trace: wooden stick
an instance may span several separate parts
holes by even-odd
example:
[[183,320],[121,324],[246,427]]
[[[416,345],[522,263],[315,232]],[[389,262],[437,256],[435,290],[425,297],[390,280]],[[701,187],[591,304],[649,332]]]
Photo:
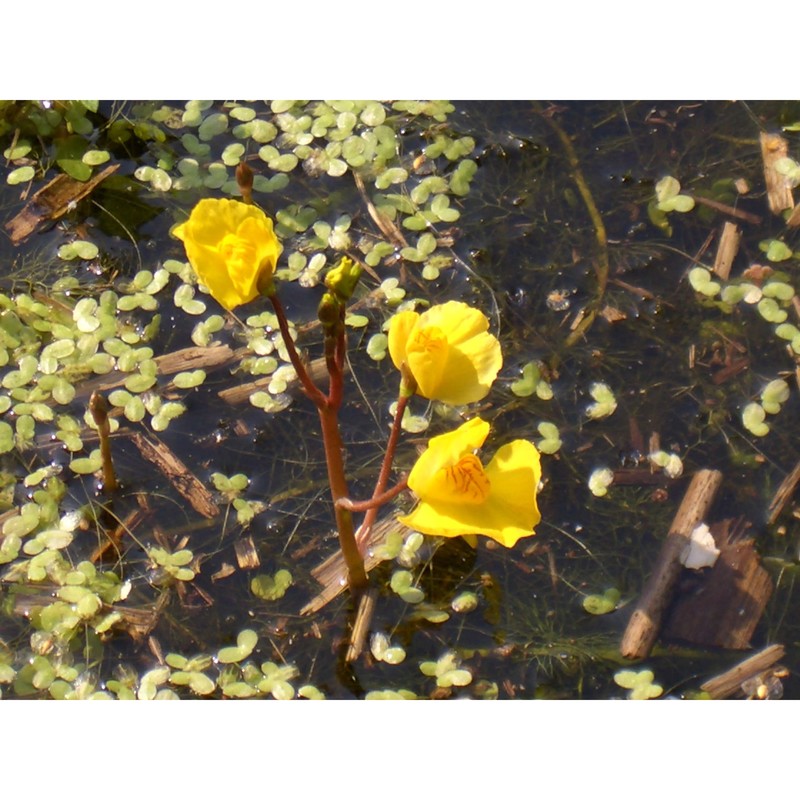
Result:
[[371,588],[361,595],[359,601],[350,641],[345,657],[346,663],[351,663],[357,660],[363,650],[376,604],[377,594],[375,588]]
[[5,224],[13,243],[18,244],[34,232],[37,228],[46,223],[58,219],[72,209],[74,205],[86,197],[104,180],[118,170],[120,163],[106,167],[86,181],[79,181],[63,173],[57,176],[33,195],[23,209],[11,220]]
[[756,225],[761,224],[762,220],[760,216],[736,208],[712,199],[700,196],[692,195],[696,203],[709,207],[733,217]]
[[800,480],[800,461],[784,479],[778,488],[769,506],[769,511],[767,521],[769,525],[774,524],[793,495],[797,485]]
[[145,460],[152,464],[164,474],[179,493],[203,516],[210,519],[218,515],[220,511],[210,492],[167,445],[159,440],[154,441],[142,433],[135,432],[129,437],[139,450]]
[[774,165],[780,159],[788,155],[788,143],[781,135],[762,132],[760,136],[761,150],[770,211],[774,214],[780,214],[786,209],[793,208],[794,204],[791,190],[788,185],[785,177],[776,170]]
[[680,557],[694,529],[706,516],[722,481],[722,473],[716,470],[701,470],[694,475],[662,546],[656,566],[645,587],[624,634],[620,648],[622,655],[628,658],[642,658],[648,655],[658,635],[663,614],[670,601],[673,588],[681,569]]
[[713,678],[701,685],[702,690],[708,692],[712,699],[720,699],[730,696],[737,692],[745,681],[770,667],[784,657],[785,649],[783,645],[774,644],[741,662],[729,670]]
[[730,222],[725,222],[719,243],[712,270],[717,275],[723,280],[728,280],[733,262],[738,250],[741,237],[741,232],[737,226]]

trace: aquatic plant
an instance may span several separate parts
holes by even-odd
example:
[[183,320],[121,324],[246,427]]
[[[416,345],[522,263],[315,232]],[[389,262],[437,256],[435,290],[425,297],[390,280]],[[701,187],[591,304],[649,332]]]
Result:
[[[351,590],[361,593],[368,581],[352,518],[353,510],[373,512],[407,486],[403,481],[387,492],[386,487],[407,400],[414,393],[460,406],[485,398],[503,363],[498,339],[487,332],[489,321],[480,311],[456,300],[423,312],[398,311],[389,322],[388,347],[392,359],[402,376],[398,409],[371,501],[357,505],[350,498],[344,465],[338,415],[343,399],[343,373],[347,349],[345,324],[348,304],[360,280],[363,268],[346,255],[325,274],[326,291],[319,302],[318,317],[324,332],[325,362],[330,382],[327,394],[317,387],[297,349],[273,279],[276,260],[282,250],[273,233],[271,221],[258,209],[235,200],[203,200],[196,205],[187,221],[172,232],[184,242],[190,263],[213,297],[230,311],[262,294],[270,300],[288,357],[307,397],[315,404],[319,417],[341,550],[346,562]],[[408,484],[421,501],[418,507],[399,521],[426,534],[452,536],[482,533],[511,548],[520,537],[531,535],[540,515],[535,501],[540,477],[539,455],[532,443],[521,440],[503,446],[485,470],[471,451],[483,444],[490,426],[476,418],[449,435],[436,436],[409,476]],[[245,194],[253,179],[245,169],[236,173]]]

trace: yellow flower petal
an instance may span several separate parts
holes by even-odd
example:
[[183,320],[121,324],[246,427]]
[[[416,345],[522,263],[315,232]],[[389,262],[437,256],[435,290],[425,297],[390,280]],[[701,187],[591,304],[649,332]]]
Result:
[[460,344],[477,335],[488,330],[488,320],[482,312],[459,301],[450,301],[443,304],[433,306],[423,313],[423,324],[437,327],[448,331],[448,338],[452,344]]
[[272,222],[260,208],[237,201],[224,199],[203,199],[196,205],[187,221],[174,229],[173,234],[184,243],[188,258],[200,281],[220,304],[229,310],[252,300],[259,294],[259,284],[273,275],[282,248],[273,231]]
[[406,344],[420,316],[417,312],[411,311],[404,311],[396,314],[392,317],[389,325],[388,342],[389,353],[396,368],[400,370],[406,359]]

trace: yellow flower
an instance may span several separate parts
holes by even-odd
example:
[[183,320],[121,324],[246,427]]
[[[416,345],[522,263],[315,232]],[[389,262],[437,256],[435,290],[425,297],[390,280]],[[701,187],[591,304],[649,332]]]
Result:
[[174,235],[184,242],[188,258],[200,281],[220,304],[228,310],[251,301],[260,294],[259,286],[268,282],[274,272],[282,248],[273,231],[272,220],[258,207],[233,200],[223,199],[203,199],[194,207],[188,220],[173,230]]
[[489,432],[489,423],[475,417],[452,432],[432,438],[427,449],[417,461],[408,478],[408,484],[420,501],[411,513],[399,518],[400,522],[422,533],[450,537],[473,534],[484,534],[509,548],[521,538],[535,534],[533,528],[541,519],[536,497],[541,471],[539,454],[534,445],[528,441],[516,440],[500,448],[485,469],[474,452],[482,445]]
[[389,329],[389,352],[396,367],[401,370],[404,363],[415,380],[418,393],[427,398],[455,405],[461,405],[482,399],[487,395],[502,365],[502,354],[498,340],[488,332],[488,319],[479,311],[462,302],[451,301],[444,304],[433,306],[422,314],[412,311],[401,312],[392,317]]

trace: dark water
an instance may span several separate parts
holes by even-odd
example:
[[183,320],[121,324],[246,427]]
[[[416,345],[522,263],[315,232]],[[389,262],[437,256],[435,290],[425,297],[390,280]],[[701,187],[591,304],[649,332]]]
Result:
[[[407,689],[426,697],[436,686],[418,667],[454,650],[474,677],[453,696],[601,698],[625,696],[612,677],[624,664],[618,650],[620,637],[693,471],[709,467],[722,471],[725,480],[710,518],[745,517],[776,588],[751,641],[754,649],[774,642],[787,645],[786,665],[796,663],[796,598],[793,588],[799,531],[790,512],[768,528],[766,508],[782,478],[797,463],[795,363],[768,323],[743,303],[731,310],[700,301],[685,277],[698,261],[710,267],[720,229],[730,215],[699,204],[689,214],[670,213],[670,236],[647,217],[656,182],[668,174],[678,179],[683,190],[761,218],[746,223],[731,278],[765,257],[758,243],[779,237],[791,247],[797,235],[767,209],[758,136],[800,119],[797,104],[598,102],[583,103],[461,102],[440,126],[454,137],[471,136],[477,168],[469,193],[456,200],[462,216],[451,225],[435,225],[456,265],[427,281],[410,264],[403,283],[409,295],[434,301],[464,298],[490,315],[503,345],[505,366],[482,412],[494,424],[490,450],[515,437],[539,439],[538,422],[556,423],[563,443],[557,454],[544,456],[538,534],[509,550],[457,541],[426,542],[412,570],[428,611],[449,611],[446,622],[428,621],[387,587],[397,564],[385,562],[371,576],[381,590],[371,628],[407,650],[404,663],[390,666],[368,657],[347,666],[341,647],[352,605],[344,594],[312,617],[298,612],[319,589],[310,570],[337,549],[324,480],[324,462],[312,407],[298,396],[290,408],[272,415],[219,400],[218,391],[251,379],[228,369],[214,371],[202,387],[181,395],[188,409],[160,437],[206,485],[214,472],[251,478],[243,498],[268,504],[246,529],[235,522],[235,511],[207,522],[196,515],[123,435],[115,448],[123,489],[113,502],[113,514],[124,518],[141,494],[149,496],[153,514],[113,568],[132,582],[129,606],[152,609],[164,591],[141,548],[160,542],[186,544],[200,561],[195,579],[170,593],[148,638],[136,640],[121,630],[105,637],[89,670],[99,687],[125,667],[140,675],[156,665],[155,642],[163,653],[214,654],[248,627],[261,636],[253,659],[296,665],[295,685],[313,684],[330,697],[359,697],[371,691]],[[154,166],[180,133],[162,125],[164,143],[135,138],[110,148],[121,169],[65,219],[16,246],[0,237],[3,290],[11,293],[50,285],[64,270],[56,249],[77,236],[98,244],[101,261],[67,267],[90,295],[94,284],[114,285],[184,254],[168,228],[210,189],[153,193],[131,176],[140,165]],[[379,305],[367,309],[368,328],[350,332],[352,370],[342,419],[354,495],[367,495],[398,381],[388,359],[376,367],[363,348],[390,313]],[[664,641],[637,669],[651,669],[666,695],[691,695],[704,680],[733,664],[744,654]],[[285,190],[258,198],[271,215],[291,203],[319,203],[327,222],[347,212],[358,230],[374,227],[351,180],[305,175],[298,166]],[[606,496],[595,498],[586,486],[593,469],[646,466],[647,440],[658,432],[662,449],[681,456],[684,476],[654,484],[613,485]],[[252,536],[264,574],[288,568],[295,582],[283,598],[269,602],[253,597],[248,569],[220,578],[220,570],[236,563],[235,546]],[[741,409],[772,379],[786,376],[791,391],[766,438],[753,437],[741,424]],[[172,307],[173,282],[161,299],[162,326],[150,344],[156,356],[189,346],[198,320]],[[553,388],[553,399],[518,398],[510,388],[529,361],[541,361]],[[580,171],[606,228],[609,282],[598,300],[598,234],[574,176]],[[8,584],[0,634],[11,652],[25,653],[30,633],[27,622],[14,613]],[[280,292],[296,323],[312,322],[320,290],[286,284]],[[609,384],[619,405],[611,417],[589,422],[585,412],[594,382]],[[436,128],[412,118],[399,135],[406,161],[435,136]],[[597,319],[576,342],[567,343],[578,313],[598,302],[619,316]],[[585,596],[617,589],[619,609],[598,617],[583,610]],[[747,352],[748,367],[721,384],[712,373],[730,353]],[[71,477],[66,505],[81,506],[93,492],[93,481]],[[21,209],[20,187],[6,187],[0,195],[0,214],[8,220]],[[455,595],[474,591],[479,607],[467,615],[449,610]],[[101,143],[114,108],[102,105],[91,119]],[[413,410],[431,416],[430,435],[452,425],[418,401]],[[312,327],[299,340],[311,357],[320,355],[320,336]],[[407,469],[415,458],[410,435],[398,454],[398,464]],[[94,543],[75,540],[69,558],[86,558]],[[217,337],[237,347],[245,342],[234,326]],[[796,260],[771,265],[793,283]],[[400,274],[396,265],[377,269],[381,280]],[[783,683],[785,696],[797,696],[796,678]],[[738,177],[750,185],[742,195],[732,187]],[[571,142],[572,164],[557,129]],[[220,311],[209,297],[205,317]],[[796,152],[796,134],[789,132],[789,153]],[[18,459],[6,469],[24,476]],[[257,301],[241,317],[264,309]]]

